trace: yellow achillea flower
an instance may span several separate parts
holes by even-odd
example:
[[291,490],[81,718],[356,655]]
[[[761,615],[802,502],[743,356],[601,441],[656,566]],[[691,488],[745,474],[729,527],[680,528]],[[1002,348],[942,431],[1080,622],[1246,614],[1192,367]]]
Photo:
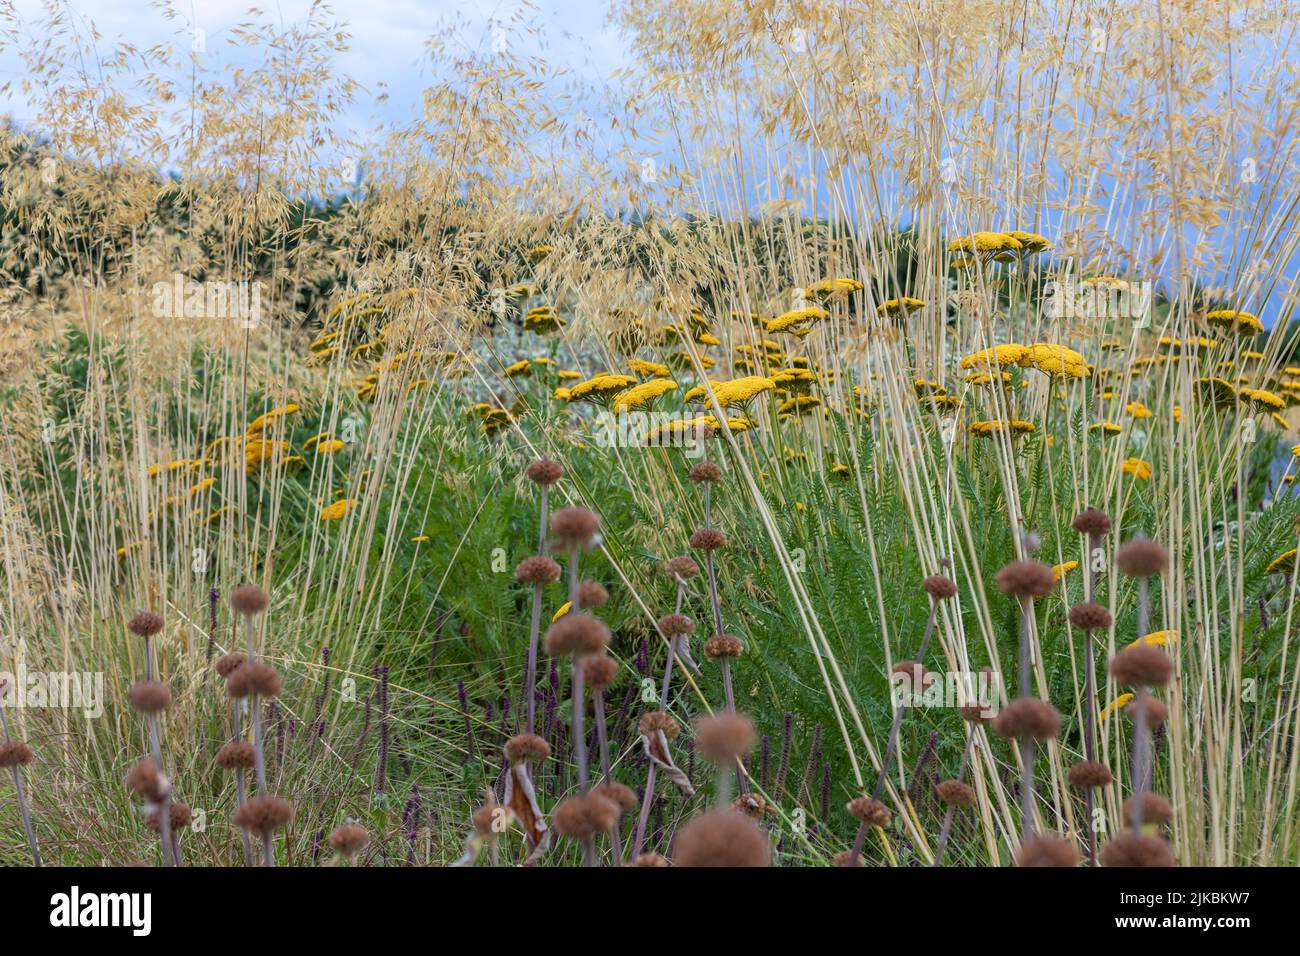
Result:
[[831,474],[846,478],[852,475],[852,471],[851,469],[847,464],[837,463],[832,465],[830,472]]
[[[631,372],[642,377],[648,378],[652,377],[665,378],[669,376],[670,372],[668,366],[638,358],[628,361],[628,367]],[[560,376],[564,378],[564,372]]]
[[1052,567],[1053,578],[1058,582],[1068,573],[1078,568],[1079,564],[1078,560],[1070,560]]
[[596,404],[606,403],[616,394],[636,384],[637,380],[632,376],[606,372],[597,375],[572,387],[569,398],[571,402],[586,401]]
[[216,482],[216,478],[212,477],[208,477],[199,482],[188,489],[188,495],[192,497],[205,491],[212,486]]
[[516,284],[505,289],[503,294],[508,300],[515,301],[533,296],[540,293],[540,287],[526,282]]
[[1210,311],[1205,318],[1209,323],[1222,327],[1236,335],[1251,335],[1263,333],[1264,328],[1259,318],[1251,313],[1243,311],[1230,309]]
[[572,602],[567,601],[560,606],[553,616],[552,623],[556,622],[562,617],[569,613],[572,608]]
[[1238,393],[1232,384],[1225,379],[1218,377],[1203,377],[1195,380],[1194,384],[1201,399],[1216,405],[1231,405],[1236,403],[1238,399]]
[[1106,437],[1113,437],[1119,435],[1122,431],[1121,426],[1110,422],[1101,422],[1089,426],[1089,431],[1099,431]]
[[1038,343],[1028,347],[1020,364],[1027,367],[1032,365],[1050,376],[1064,376],[1074,378],[1082,378],[1091,373],[1081,354],[1071,349],[1057,344]]
[[281,407],[275,408],[258,417],[248,426],[247,433],[251,435],[259,434],[282,418],[287,417],[298,412],[300,407],[296,404],[290,403]]
[[617,394],[613,401],[613,409],[617,412],[624,412],[636,409],[647,409],[653,405],[654,401],[668,392],[677,389],[677,383],[671,379],[661,378],[656,378],[634,386]]
[[1000,420],[985,420],[972,423],[970,427],[971,433],[978,436],[988,436],[1006,431],[1016,434],[1024,434],[1036,432],[1035,424],[1027,421],[1017,420],[1006,421]]
[[[697,431],[707,427],[715,431],[720,430],[721,424],[715,416],[709,415],[694,418],[671,421],[653,429],[646,434],[645,439],[648,444],[653,444],[665,438]],[[738,433],[746,431],[751,427],[751,423],[746,417],[728,417],[727,426],[732,433]]]
[[1148,634],[1143,637],[1136,640],[1127,645],[1126,649],[1136,647],[1142,644],[1158,647],[1164,647],[1176,641],[1178,637],[1178,630],[1163,630]]
[[815,306],[786,312],[771,320],[767,326],[767,331],[774,334],[784,333],[798,335],[807,334],[815,323],[828,317],[829,313],[825,310]]
[[528,359],[524,359],[507,366],[503,371],[503,376],[507,378],[520,377],[528,377],[531,373],[531,364]]
[[167,463],[166,465],[150,465],[147,470],[147,474],[151,477],[155,477],[164,472],[171,473],[183,469],[191,467],[194,463],[187,459],[178,459]]
[[1270,415],[1274,422],[1285,431],[1290,428],[1290,423],[1282,416],[1276,412],[1271,412]]
[[560,370],[558,373],[558,377],[560,381],[572,381],[581,380],[583,377],[582,373],[572,370]]
[[924,301],[911,297],[905,297],[889,299],[877,306],[877,314],[883,317],[905,315],[924,307]]
[[249,441],[245,447],[245,470],[251,473],[259,466],[276,458],[289,450],[286,442],[261,439],[254,439]]
[[535,264],[548,256],[553,250],[553,246],[549,245],[543,244],[531,248],[528,252],[528,256],[531,262]]
[[524,319],[523,325],[524,331],[530,331],[540,334],[546,334],[555,332],[564,327],[565,322],[555,314],[549,306],[543,306],[529,310]]
[[1272,574],[1277,573],[1289,575],[1293,573],[1295,568],[1295,561],[1297,553],[1296,549],[1292,549],[1276,557],[1266,568],[1266,573]]
[[1131,416],[1138,419],[1146,419],[1152,417],[1152,413],[1146,405],[1140,401],[1135,401],[1128,404],[1125,410]]
[[1039,234],[1018,230],[1011,230],[1006,234],[1019,241],[1024,251],[1028,254],[1038,253],[1052,248],[1054,243]]
[[[774,387],[773,379],[761,376],[749,376],[727,381],[709,381],[718,403],[721,407],[748,402],[760,394]],[[684,396],[684,400],[689,401],[701,400],[707,403],[707,393],[704,385],[698,385],[687,391]]]
[[963,369],[975,369],[989,371],[993,369],[1022,364],[1028,352],[1028,347],[1017,344],[1003,344],[982,350],[962,358],[958,366]]
[[817,380],[817,376],[812,371],[805,368],[793,368],[780,370],[771,376],[772,383],[778,388],[790,392],[802,394],[808,392],[811,387]]
[[566,402],[571,401],[571,389],[564,387],[557,387],[553,393],[553,397],[558,400],[562,400]]
[[1006,233],[990,231],[978,231],[969,236],[953,240],[948,247],[948,251],[969,254],[993,255],[1004,253],[1013,253],[1021,251],[1024,247],[1020,240]]
[[1122,710],[1128,703],[1134,699],[1135,695],[1127,692],[1120,695],[1105,705],[1101,710],[1099,714],[1099,722],[1105,722],[1109,716]]
[[142,542],[131,542],[115,550],[117,559],[125,559],[128,554],[142,546]]
[[947,389],[940,382],[922,379],[914,379],[914,389],[918,398],[922,398],[928,395],[942,395],[947,393]]
[[320,511],[320,521],[327,522],[340,520],[359,504],[358,499],[343,498],[331,503]]
[[1285,409],[1287,404],[1283,397],[1266,389],[1254,388],[1243,388],[1239,390],[1240,396],[1253,406],[1257,410],[1272,410]]
[[795,414],[802,415],[810,413],[822,404],[821,400],[815,396],[801,395],[783,401],[778,408],[778,415],[791,415]]
[[962,401],[959,397],[945,393],[932,393],[928,396],[919,396],[919,400],[922,404],[932,406],[936,409],[958,409],[962,406]]
[[483,414],[480,429],[484,434],[494,434],[508,427],[513,419],[509,411],[501,408],[492,408]]
[[[673,367],[685,370],[693,369],[692,359],[689,353],[684,351],[673,351],[666,356],[668,364]],[[716,359],[707,355],[699,355],[700,366],[706,370],[712,369],[716,364]]]
[[413,543],[424,543],[430,540],[430,535],[425,534],[409,537],[409,541]]
[[1130,457],[1122,463],[1122,471],[1132,476],[1138,480],[1147,480],[1151,477],[1152,471],[1152,467],[1150,463],[1134,457]]
[[964,379],[965,383],[972,385],[1012,384],[1012,373],[1003,371],[997,376],[989,372],[971,372]]
[[341,439],[329,438],[315,443],[315,452],[319,455],[330,455],[342,450],[346,445]]
[[864,286],[860,281],[850,278],[828,278],[815,282],[804,290],[803,298],[807,300],[825,300],[833,298],[843,298],[862,290]]

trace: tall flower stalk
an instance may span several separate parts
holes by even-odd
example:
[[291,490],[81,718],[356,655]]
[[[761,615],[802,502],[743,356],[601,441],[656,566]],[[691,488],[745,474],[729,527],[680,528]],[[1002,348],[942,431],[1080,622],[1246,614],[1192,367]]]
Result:
[[39,867],[43,865],[38,842],[26,796],[21,768],[33,761],[34,754],[30,746],[23,742],[12,739],[7,710],[2,701],[3,696],[9,690],[7,681],[0,680],[0,719],[3,725],[3,743],[0,743],[0,766],[11,770],[20,815],[35,867]]
[[[128,625],[130,632],[143,639],[146,674],[145,680],[133,685],[127,698],[134,709],[146,715],[151,754],[161,777],[163,765],[158,715],[171,706],[171,691],[155,678],[152,639],[163,627],[163,619],[158,614],[142,611],[132,617]],[[160,790],[156,801],[164,866],[174,866],[175,861],[171,830],[171,816],[169,807],[170,786]]]

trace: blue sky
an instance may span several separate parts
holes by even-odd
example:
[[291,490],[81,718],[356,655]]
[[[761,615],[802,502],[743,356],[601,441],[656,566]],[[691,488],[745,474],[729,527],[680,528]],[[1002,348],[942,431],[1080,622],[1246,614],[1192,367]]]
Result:
[[[520,12],[545,35],[545,60],[569,65],[580,79],[597,85],[625,60],[626,44],[616,29],[608,23],[607,0],[541,0],[527,5],[515,0],[335,0],[328,5],[351,36],[349,52],[339,59],[337,68],[365,86],[348,119],[355,133],[374,125],[374,120],[401,120],[417,113],[420,92],[430,81],[430,69],[422,49],[427,39],[456,22],[458,38],[490,48],[493,23],[508,22]],[[102,48],[108,50],[119,36],[141,48],[173,38],[180,23],[167,21],[147,0],[73,0],[67,5],[85,28],[92,24],[103,35]],[[234,25],[244,21],[251,3],[215,0],[176,0],[172,8],[206,32],[207,56],[216,61],[231,54],[226,42]],[[266,18],[279,19],[288,24],[305,20],[311,7],[309,0],[267,0],[257,4]],[[36,119],[16,89],[0,100],[0,111],[25,125]],[[10,52],[0,53],[0,81],[19,85],[24,64]],[[12,6],[23,20],[33,24],[42,17],[42,0],[14,0]],[[385,85],[390,101],[376,106],[373,97]]]

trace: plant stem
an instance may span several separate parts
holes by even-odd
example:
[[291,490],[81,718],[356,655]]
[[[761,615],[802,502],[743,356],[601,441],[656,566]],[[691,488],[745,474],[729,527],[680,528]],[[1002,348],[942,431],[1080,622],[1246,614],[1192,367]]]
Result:
[[[35,866],[39,867],[43,866],[38,843],[26,797],[20,769],[16,764],[12,769],[14,784],[21,817]],[[0,717],[3,721],[3,731],[5,742],[9,743],[12,739],[7,714],[2,703],[0,703]],[[0,685],[0,693],[4,689]]]

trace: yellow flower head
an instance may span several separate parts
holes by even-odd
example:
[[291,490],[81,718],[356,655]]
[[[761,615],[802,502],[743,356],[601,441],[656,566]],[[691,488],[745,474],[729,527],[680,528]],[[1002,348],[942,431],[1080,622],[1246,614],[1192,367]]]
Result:
[[1266,573],[1291,575],[1294,572],[1297,549],[1291,549],[1275,558],[1267,567]]
[[613,396],[638,383],[634,376],[612,373],[601,373],[569,389],[569,402],[586,401],[596,404],[603,404],[609,401]]
[[323,508],[320,514],[320,520],[324,522],[338,521],[345,517],[350,511],[358,505],[358,499],[342,498]]
[[677,383],[671,379],[655,378],[631,387],[618,393],[613,400],[613,408],[615,412],[624,412],[640,409],[647,409],[659,398],[668,392],[677,389]]
[[1123,462],[1121,467],[1123,472],[1132,476],[1138,480],[1148,480],[1152,474],[1152,466],[1150,463],[1135,457],[1130,457]]
[[1135,695],[1127,692],[1120,695],[1105,705],[1101,710],[1099,714],[1099,722],[1105,722],[1109,716],[1122,710],[1128,703],[1134,699]]
[[297,413],[300,409],[297,404],[290,403],[283,406],[272,409],[255,419],[248,427],[247,431],[249,435],[259,434],[269,427],[274,425],[278,420]]
[[503,376],[507,378],[522,377],[528,377],[531,373],[531,364],[528,359],[523,359],[506,367],[503,372]]
[[1063,376],[1073,378],[1081,378],[1090,374],[1090,369],[1080,353],[1064,346],[1054,344],[1038,343],[1028,347],[1020,363],[1023,367],[1033,366],[1051,376]]
[[767,331],[774,334],[785,333],[798,336],[805,335],[811,330],[814,324],[828,317],[829,313],[820,307],[812,306],[801,309],[793,310],[782,314],[768,322]]
[[1098,431],[1105,437],[1113,437],[1118,435],[1122,432],[1122,428],[1117,424],[1109,422],[1101,422],[1089,426],[1089,431]]
[[974,422],[970,427],[971,433],[978,436],[990,436],[997,433],[1026,434],[1036,432],[1036,426],[1031,422],[1019,420],[985,420]]
[[975,369],[985,371],[1023,363],[1029,350],[1026,346],[1015,344],[1004,344],[985,349],[962,358],[958,366],[963,369]]
[[894,316],[905,315],[924,307],[924,301],[911,297],[904,297],[886,300],[877,307],[877,311],[880,316]]
[[804,290],[803,298],[812,301],[823,301],[834,298],[844,298],[863,289],[863,285],[860,281],[850,278],[827,278],[814,283]]
[[[667,378],[670,373],[668,366],[642,359],[633,359],[628,362],[628,367],[631,372],[644,378]],[[564,378],[564,372],[560,376]]]
[[1140,401],[1136,401],[1129,403],[1126,407],[1126,412],[1135,419],[1146,419],[1152,417],[1152,413],[1147,406]]
[[1158,647],[1164,647],[1175,642],[1178,638],[1178,634],[1177,630],[1163,630],[1147,634],[1143,637],[1128,644],[1126,649],[1138,646],[1142,644]]
[[1252,313],[1230,309],[1210,311],[1205,318],[1210,324],[1218,326],[1237,335],[1251,335],[1263,333],[1264,328],[1260,319]]

